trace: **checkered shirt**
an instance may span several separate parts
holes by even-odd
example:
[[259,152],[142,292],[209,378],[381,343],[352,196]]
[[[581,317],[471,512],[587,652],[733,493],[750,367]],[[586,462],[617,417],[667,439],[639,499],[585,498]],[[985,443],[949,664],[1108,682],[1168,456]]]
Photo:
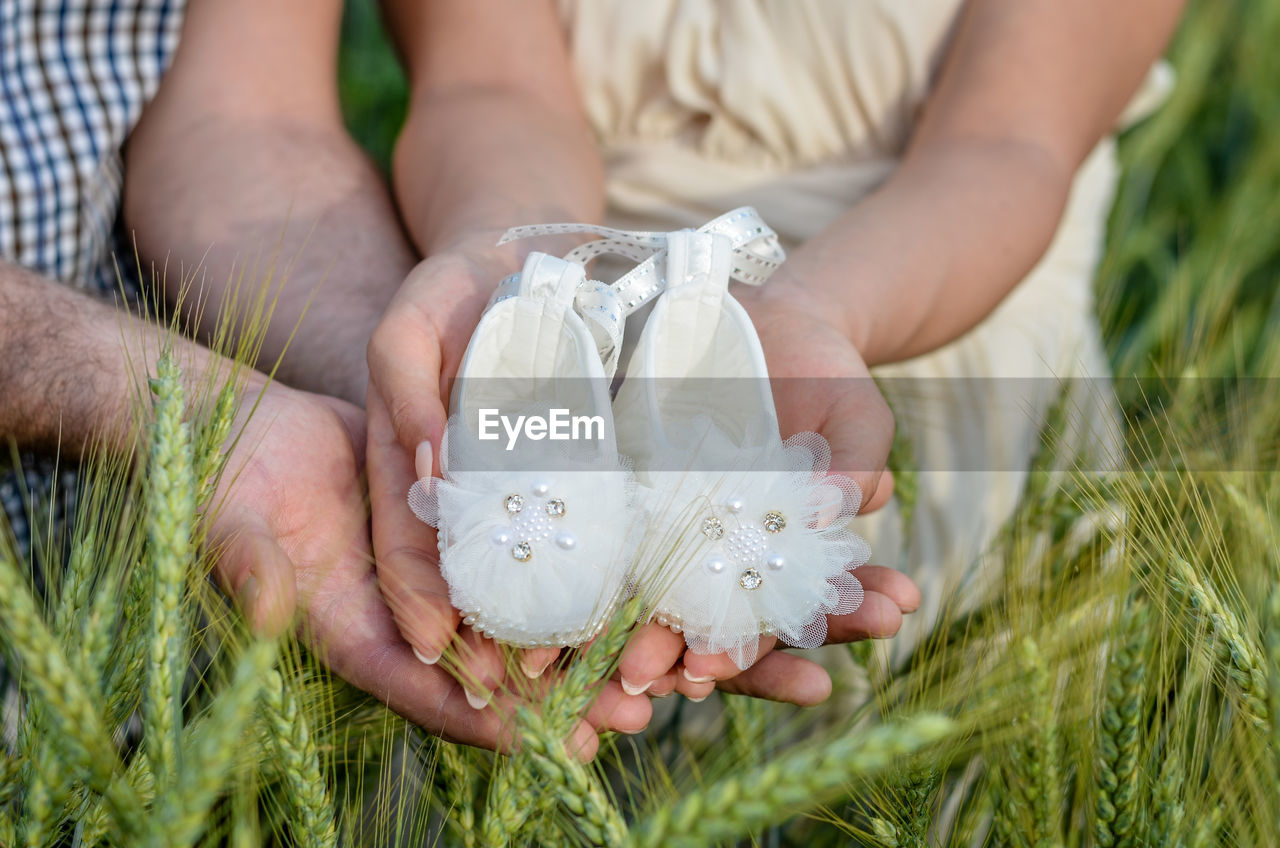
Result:
[[[105,292],[117,288],[114,252],[129,258],[133,250],[117,250],[123,178],[122,145],[156,91],[177,45],[186,0],[0,0],[0,257],[68,285]],[[29,489],[32,499],[47,498],[52,480],[49,463],[26,458],[24,474],[2,472],[8,463],[7,448],[0,451],[0,503],[10,518],[22,555],[30,549],[22,492]],[[122,271],[132,263],[120,261]]]

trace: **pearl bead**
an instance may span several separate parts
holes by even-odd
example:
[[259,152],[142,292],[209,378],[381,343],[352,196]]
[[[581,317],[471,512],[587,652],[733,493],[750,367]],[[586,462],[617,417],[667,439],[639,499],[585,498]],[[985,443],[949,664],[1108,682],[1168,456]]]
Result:
[[745,504],[742,498],[738,497],[733,497],[726,502],[726,508],[732,513],[741,513],[745,507]]
[[511,536],[508,530],[504,527],[495,527],[490,535],[490,542],[496,546],[505,546],[510,543]]
[[765,561],[766,566],[770,569],[776,571],[783,569],[786,563],[785,559],[780,553],[770,551],[766,556]]
[[533,483],[531,487],[531,491],[535,496],[544,497],[550,492],[550,484],[546,481],[539,480]]
[[555,535],[555,542],[557,546],[566,551],[571,551],[575,549],[577,545],[577,541],[576,536],[566,531],[561,531]]
[[708,571],[714,574],[719,574],[724,572],[727,567],[727,564],[723,557],[713,555],[707,558],[705,562],[705,566]]

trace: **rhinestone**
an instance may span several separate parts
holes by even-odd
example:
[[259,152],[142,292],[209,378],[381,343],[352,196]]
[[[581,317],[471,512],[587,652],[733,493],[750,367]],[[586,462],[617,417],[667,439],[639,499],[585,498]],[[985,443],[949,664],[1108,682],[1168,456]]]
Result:
[[771,511],[765,514],[763,521],[763,525],[766,531],[770,533],[780,533],[786,526],[786,518],[779,512],[775,511]]
[[507,496],[504,503],[506,511],[513,516],[520,513],[524,506],[524,500],[523,496],[514,493]]
[[546,514],[553,518],[563,517],[567,510],[565,502],[562,499],[554,498],[546,502],[545,508]]
[[703,535],[712,540],[717,540],[723,537],[725,532],[724,524],[719,518],[712,516],[703,520],[701,527],[701,531]]
[[771,570],[778,571],[784,568],[786,563],[785,559],[780,553],[770,551],[766,556],[765,561],[766,566]]
[[761,575],[755,568],[748,568],[740,574],[739,582],[742,588],[750,591],[758,589],[764,580]]
[[511,549],[511,554],[514,559],[520,562],[528,562],[532,557],[532,547],[527,541],[522,541],[515,544]]

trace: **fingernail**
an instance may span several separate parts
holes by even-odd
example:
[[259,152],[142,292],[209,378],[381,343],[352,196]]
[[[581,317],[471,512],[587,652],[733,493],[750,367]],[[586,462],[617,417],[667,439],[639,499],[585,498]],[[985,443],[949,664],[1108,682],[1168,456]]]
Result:
[[258,581],[255,576],[251,574],[242,584],[238,593],[239,601],[242,610],[246,615],[250,614],[257,600],[260,593],[260,586]]
[[636,685],[629,682],[623,677],[620,681],[622,689],[627,695],[636,696],[643,694],[652,686],[653,682],[652,680],[643,685]]
[[415,469],[420,480],[432,477],[433,455],[433,449],[430,441],[423,441],[418,446],[415,453]]
[[646,726],[636,730],[626,730],[620,731],[627,735],[638,735],[645,732],[649,726],[647,724]]
[[703,684],[712,682],[716,679],[714,676],[698,677],[690,675],[687,668],[682,668],[682,674],[688,682],[696,684]]
[[700,697],[690,697],[686,696],[688,701],[694,703],[699,703],[706,700],[709,695],[705,695]]
[[441,656],[440,652],[435,653],[434,656],[428,656],[415,647],[412,649],[415,656],[423,663],[427,665],[435,665],[440,660]]
[[490,696],[486,695],[484,696],[473,693],[464,687],[464,692],[467,700],[470,706],[477,711],[485,709],[489,705]]
[[520,663],[521,669],[526,676],[531,679],[537,679],[543,674],[548,666],[554,661],[555,657],[550,657],[543,663],[539,665],[530,665],[528,658],[521,658]]

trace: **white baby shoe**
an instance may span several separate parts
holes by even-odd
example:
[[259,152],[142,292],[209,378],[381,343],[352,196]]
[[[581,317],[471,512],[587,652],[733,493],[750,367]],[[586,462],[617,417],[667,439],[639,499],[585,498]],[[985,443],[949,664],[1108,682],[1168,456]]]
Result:
[[851,571],[868,560],[870,548],[846,526],[859,509],[861,496],[854,481],[828,473],[831,451],[822,436],[809,432],[781,439],[763,352],[750,317],[727,289],[751,232],[682,232],[668,233],[663,257],[665,287],[647,321],[614,404],[619,449],[633,460],[649,525],[635,570],[635,582],[651,599],[655,620],[683,633],[690,649],[699,653],[726,653],[744,670],[757,659],[759,636],[770,633],[792,647],[818,647],[826,638],[826,616],[852,613],[861,603],[864,590]]
[[[831,451],[822,437],[811,432],[781,439],[764,357],[750,317],[727,291],[730,280],[762,284],[784,259],[775,235],[749,207],[719,217],[696,232],[646,233],[575,224],[538,225],[510,230],[502,240],[561,233],[601,235],[560,260],[534,253],[522,274],[505,279],[472,340],[461,374],[528,379],[527,389],[475,387],[453,400],[467,420],[488,404],[544,410],[555,403],[605,417],[611,438],[584,453],[575,441],[547,457],[532,448],[515,460],[451,419],[446,477],[430,490],[417,485],[410,499],[419,517],[441,528],[442,565],[455,605],[483,632],[517,644],[577,644],[598,631],[624,590],[629,566],[633,588],[649,597],[655,620],[683,633],[691,651],[728,654],[741,669],[756,661],[759,636],[770,633],[793,647],[818,647],[826,638],[826,615],[851,613],[862,603],[863,587],[851,571],[869,559],[868,545],[846,527],[860,506],[861,494],[853,481],[828,473]],[[627,316],[657,297],[609,417],[605,383],[617,366]],[[607,252],[639,261],[637,268],[611,285],[586,280],[580,263]],[[645,515],[644,540],[636,540],[636,511],[627,499],[629,480],[620,452],[635,463]],[[584,393],[580,380],[563,387],[553,378],[581,375],[592,388]]]
[[594,337],[573,307],[580,291],[592,292],[581,264],[533,252],[520,273],[503,281],[473,334],[455,383],[447,432],[441,447],[442,480],[420,480],[408,497],[416,516],[439,529],[440,568],[450,587],[451,601],[470,625],[487,636],[522,647],[579,645],[600,632],[624,594],[640,521],[634,502],[634,480],[616,445],[607,378]]

